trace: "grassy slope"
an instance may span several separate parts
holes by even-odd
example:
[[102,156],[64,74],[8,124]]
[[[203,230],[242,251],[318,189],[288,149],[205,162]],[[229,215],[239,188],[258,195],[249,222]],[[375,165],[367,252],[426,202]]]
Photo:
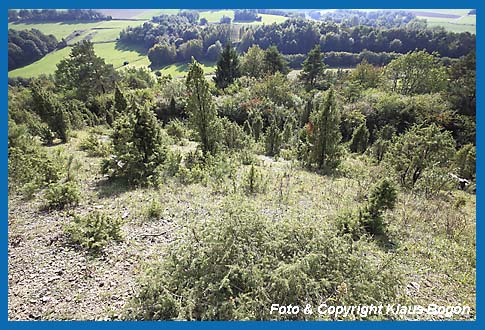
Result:
[[470,16],[465,16],[458,18],[447,18],[431,17],[419,16],[417,18],[426,19],[429,27],[433,27],[438,26],[444,27],[446,30],[459,33],[464,32],[469,32],[475,35],[476,31],[476,16],[472,15]]
[[[136,287],[135,281],[142,262],[159,258],[161,249],[170,241],[177,238],[178,229],[188,222],[203,221],[209,216],[216,216],[221,212],[220,203],[230,198],[231,182],[221,184],[213,182],[206,187],[199,184],[185,185],[170,179],[158,189],[140,189],[128,190],[115,184],[108,184],[98,173],[100,158],[90,158],[78,148],[80,141],[87,135],[87,131],[78,131],[67,145],[55,146],[49,150],[62,149],[69,154],[74,154],[82,165],[79,174],[83,198],[80,205],[71,211],[39,212],[43,198],[39,194],[33,201],[26,201],[9,194],[9,319],[56,319],[63,318],[86,319],[116,319]],[[475,196],[456,191],[453,195],[462,196],[466,201],[465,208],[457,210],[441,199],[418,197],[400,190],[397,208],[386,215],[390,236],[397,249],[388,254],[397,263],[405,276],[401,286],[401,295],[411,304],[427,305],[433,303],[448,305],[468,304],[475,309]],[[285,160],[259,156],[259,169],[264,171],[269,181],[267,192],[246,198],[266,216],[276,219],[283,213],[311,217],[325,225],[335,220],[336,215],[357,207],[382,172],[381,168],[371,164],[362,157],[349,156],[343,163],[346,175],[337,177],[323,176],[305,170]],[[84,251],[69,244],[63,232],[63,225],[71,221],[73,213],[82,213],[93,208],[117,217],[124,217],[124,242],[111,243],[105,250],[101,258],[94,258]],[[163,206],[162,217],[154,220],[146,220],[143,213],[153,200],[158,200]],[[463,222],[462,230],[453,238],[445,237],[448,220]],[[194,148],[192,141],[181,148],[177,144],[170,147],[185,152]],[[377,245],[366,254],[375,257],[384,253]],[[288,173],[289,180],[282,190],[280,182],[283,173]],[[239,164],[238,181],[247,167]]]
[[[120,67],[126,60],[132,65],[137,67],[150,65],[148,58],[136,50],[122,49],[115,45],[115,41],[121,30],[129,26],[140,25],[143,21],[115,20],[109,21],[82,23],[77,22],[33,24],[9,24],[9,28],[18,29],[26,29],[35,28],[47,34],[54,34],[58,39],[65,38],[77,30],[80,35],[70,40],[69,45],[89,37],[95,43],[107,43],[94,46],[98,54],[116,67]],[[9,72],[8,77],[34,77],[44,73],[49,74],[55,71],[57,63],[68,54],[65,49],[49,54],[40,60],[29,65]],[[443,26],[448,30],[456,32],[467,32],[475,33],[475,16],[465,16],[457,19],[426,17],[429,26]],[[234,10],[220,10],[216,11],[206,11],[200,12],[200,18],[205,17],[210,23],[217,23],[223,15],[234,18]],[[177,13],[177,9],[155,9],[136,14],[135,19],[149,19],[153,16],[163,13],[172,14]],[[252,24],[256,25],[265,24],[280,23],[288,19],[282,16],[261,14],[263,22],[237,23],[238,24]],[[162,69],[162,73],[168,73],[174,76],[183,76],[186,71],[187,64],[174,64]],[[465,15],[469,10],[422,10],[437,13],[444,13],[458,15]],[[204,68],[207,75],[213,73],[214,68],[210,64]]]
[[[162,68],[161,67],[160,72],[165,75],[169,74],[173,77],[183,77],[187,74],[189,66],[189,64],[187,63],[176,63]],[[214,73],[216,68],[216,67],[215,63],[205,62],[201,64],[204,71],[204,74],[209,75]]]

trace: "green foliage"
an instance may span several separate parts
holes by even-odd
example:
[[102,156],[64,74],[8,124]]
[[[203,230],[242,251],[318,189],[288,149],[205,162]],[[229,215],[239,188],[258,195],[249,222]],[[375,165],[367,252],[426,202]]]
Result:
[[408,130],[405,134],[398,136],[387,154],[386,159],[398,175],[400,184],[405,187],[412,188],[421,177],[425,170],[431,167],[436,168],[440,167],[447,168],[449,166],[454,154],[455,143],[449,132],[443,132],[434,124],[428,127],[422,127],[416,124]]
[[8,140],[8,163],[9,183],[8,181],[9,190],[24,190],[30,197],[35,190],[39,190],[60,179],[61,173],[61,166],[50,156],[38,144],[29,133],[26,126],[22,125],[16,125],[13,121],[9,121]]
[[241,150],[249,146],[249,140],[247,135],[244,131],[243,128],[236,123],[232,122],[226,118],[222,118],[220,121],[223,128],[223,143],[226,148],[234,150]]
[[147,208],[145,212],[146,217],[149,219],[158,219],[162,216],[163,212],[163,207],[161,203],[157,200],[152,200],[152,201]]
[[241,63],[241,73],[246,76],[257,78],[261,78],[263,75],[265,70],[264,61],[265,52],[257,45],[252,45],[245,54],[242,58]]
[[69,57],[64,59],[58,64],[55,74],[56,81],[58,85],[68,91],[72,91],[79,100],[86,100],[90,97],[106,93],[113,89],[116,73],[112,65],[106,64],[104,59],[100,58],[95,54],[93,45],[91,42],[83,40],[72,47],[71,52]]
[[240,76],[239,63],[239,58],[237,53],[235,49],[228,43],[224,49],[218,61],[214,79],[214,81],[219,89],[224,89],[228,86],[234,82],[234,80]]
[[175,46],[173,44],[169,44],[164,42],[165,43],[158,43],[149,49],[148,53],[148,57],[150,61],[153,66],[163,66],[172,64],[176,62],[176,58],[177,54]]
[[366,150],[368,145],[369,137],[370,134],[365,122],[358,127],[354,130],[351,141],[349,146],[351,151],[357,153],[364,153]]
[[300,78],[303,83],[308,91],[322,86],[323,81],[325,73],[326,66],[323,61],[323,55],[320,49],[320,45],[316,45],[308,54],[307,58],[303,63],[303,68],[301,73]]
[[65,227],[65,231],[73,242],[89,250],[98,251],[108,244],[112,240],[118,241],[122,240],[122,233],[121,229],[122,223],[121,219],[108,216],[108,215],[95,211],[83,216],[75,216],[72,222]]
[[46,207],[50,209],[63,209],[67,207],[76,205],[80,203],[81,195],[79,189],[76,183],[71,181],[64,182],[57,182],[49,184],[49,185],[45,194],[46,203]]
[[81,141],[79,145],[80,150],[86,151],[88,156],[93,157],[105,157],[109,155],[111,151],[110,143],[106,142],[103,142],[98,135],[93,131],[91,131],[86,138]]
[[[276,222],[249,204],[236,199],[224,207],[225,212],[220,216],[188,226],[182,238],[173,242],[162,262],[149,265],[139,280],[139,290],[127,309],[126,318],[142,320],[165,320],[176,319],[199,320],[269,320],[275,318],[268,307],[276,301],[282,305],[319,305],[323,296],[332,299],[333,304],[356,305],[371,301],[377,304],[395,301],[397,285],[400,277],[398,270],[389,261],[384,264],[374,256],[366,258],[364,241],[354,243],[327,230],[314,219],[300,217],[296,219],[289,217]],[[301,313],[297,315],[277,316],[282,319],[317,319],[318,313],[307,315]]]
[[310,145],[308,157],[308,163],[324,171],[328,171],[336,168],[340,162],[341,148],[339,144],[341,140],[340,126],[340,115],[337,106],[333,90],[330,90],[324,99],[316,105],[317,109],[313,111],[311,118],[312,127],[309,131],[309,139]]
[[169,122],[165,127],[165,129],[170,136],[174,137],[179,141],[189,136],[189,133],[187,128],[183,122],[177,119],[174,119]]
[[271,46],[265,50],[263,61],[264,67],[264,71],[270,74],[274,74],[278,72],[283,74],[287,74],[288,72],[287,62],[286,62],[276,46]]
[[67,142],[69,125],[68,117],[64,109],[56,98],[56,95],[42,87],[39,83],[34,83],[31,90],[32,93],[33,109],[47,125],[42,136],[46,144],[51,145],[55,137],[58,137],[63,143]]
[[163,164],[166,158],[166,149],[164,145],[163,136],[160,126],[153,112],[145,106],[143,108],[135,103],[130,114],[120,117],[116,122],[111,138],[113,146],[113,155],[103,161],[102,171],[107,174],[112,178],[123,178],[130,184],[136,185],[157,184],[158,167]]
[[390,89],[399,93],[407,95],[430,93],[442,91],[445,87],[445,83],[447,78],[445,68],[439,62],[438,58],[434,55],[429,54],[425,51],[414,51],[400,57],[392,61],[386,68],[386,75],[390,85]]
[[371,155],[376,159],[379,164],[383,160],[386,153],[389,149],[392,144],[392,140],[395,135],[395,130],[393,126],[387,125],[379,130],[376,134],[376,139],[370,150]]
[[456,154],[455,159],[455,165],[457,169],[457,173],[459,177],[469,180],[475,180],[476,174],[476,147],[471,144],[467,144],[460,149]]
[[375,185],[371,191],[367,204],[363,209],[361,209],[359,214],[360,218],[360,225],[368,232],[373,235],[382,235],[385,233],[385,229],[382,215],[385,210],[392,210],[395,206],[397,195],[396,189],[389,180],[385,179]]
[[253,194],[257,193],[264,192],[264,191],[266,187],[266,183],[260,170],[259,170],[253,165],[251,165],[249,170],[246,174],[244,178],[244,190],[249,194]]
[[355,70],[352,71],[351,76],[351,80],[359,84],[362,88],[366,89],[373,88],[377,88],[380,83],[381,79],[381,70],[377,67],[370,64],[365,59],[356,66]]
[[265,149],[266,155],[271,156],[275,156],[279,154],[281,148],[282,142],[282,135],[278,126],[276,122],[277,121],[273,119],[265,134]]
[[126,99],[118,86],[115,87],[114,102],[114,107],[117,113],[120,114],[125,113],[126,110],[128,106]]
[[209,85],[204,76],[203,70],[199,63],[194,58],[191,65],[186,80],[186,84],[189,95],[187,104],[187,108],[189,115],[189,122],[191,126],[198,134],[201,144],[202,150],[205,155],[209,153],[214,154],[216,151],[216,144],[218,140],[220,132],[218,126],[217,113],[213,104],[212,97],[209,89]]

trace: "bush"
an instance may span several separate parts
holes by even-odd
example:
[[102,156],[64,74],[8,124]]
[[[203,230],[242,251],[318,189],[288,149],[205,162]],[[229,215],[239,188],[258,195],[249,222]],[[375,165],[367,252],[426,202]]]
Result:
[[396,301],[396,289],[400,279],[400,274],[392,262],[380,260],[376,256],[366,257],[366,241],[352,242],[334,234],[313,218],[286,218],[276,222],[266,217],[252,205],[239,200],[234,200],[225,205],[222,215],[188,226],[180,239],[171,244],[162,262],[148,265],[139,280],[138,294],[130,302],[125,317],[129,319],[150,320],[184,319],[195,320],[267,320],[279,317],[283,319],[318,319],[318,313],[280,316],[270,315],[270,305],[276,302],[282,305],[290,304],[304,306],[308,304],[318,306],[324,298],[337,305],[356,305],[371,302],[376,304]]
[[249,170],[246,174],[244,178],[244,189],[248,194],[252,194],[259,193],[264,191],[266,187],[266,183],[263,179],[263,174],[253,165],[252,164]]
[[63,209],[69,206],[74,206],[78,204],[81,198],[79,190],[77,185],[74,182],[69,181],[65,182],[59,182],[50,184],[45,194],[45,198],[47,203],[47,208],[52,209]]
[[177,138],[179,141],[183,139],[188,137],[188,130],[182,121],[175,119],[176,120],[171,120],[165,127],[166,132],[171,136]]
[[350,143],[350,150],[355,153],[363,153],[366,151],[368,143],[369,137],[369,131],[366,126],[366,124],[364,121],[359,127],[354,130]]
[[17,125],[13,122],[9,120],[8,143],[8,171],[9,175],[8,188],[13,191],[20,189],[27,197],[32,197],[35,191],[39,190],[60,179],[61,171],[60,164],[47,154],[29,134],[26,127],[22,125]]
[[117,218],[113,218],[99,212],[93,212],[83,216],[75,216],[73,221],[66,226],[65,230],[75,244],[79,244],[83,247],[94,251],[99,250],[112,240],[118,241],[122,239],[122,233],[121,229],[122,221]]
[[160,202],[156,200],[153,200],[150,204],[146,210],[146,217],[149,219],[156,219],[160,218],[163,212],[163,208]]
[[397,174],[400,182],[402,186],[410,188],[414,187],[417,182],[428,168],[447,168],[452,161],[455,150],[454,149],[455,143],[450,133],[446,131],[442,132],[436,125],[433,124],[427,127],[423,127],[416,125],[412,127],[404,134],[397,137],[386,156],[386,160],[393,168]]
[[102,167],[102,172],[109,175],[112,178],[121,178],[126,180],[130,185],[139,185],[154,184],[158,183],[159,166],[162,165],[166,158],[166,150],[163,133],[155,117],[154,113],[146,107],[139,108],[135,104],[134,115],[125,115],[116,121],[114,131],[111,137],[113,145],[113,156],[104,160]]
[[281,148],[282,142],[282,135],[277,125],[274,120],[268,128],[265,137],[265,149],[266,155],[271,156],[277,156],[279,153]]
[[395,188],[391,182],[385,179],[375,185],[371,191],[367,205],[359,212],[360,222],[361,226],[369,233],[373,235],[383,235],[385,231],[382,215],[385,210],[392,210],[395,205],[397,197],[397,193]]
[[102,142],[95,132],[91,132],[86,138],[81,141],[79,146],[80,150],[86,151],[89,157],[104,157],[108,156],[111,151],[109,143]]

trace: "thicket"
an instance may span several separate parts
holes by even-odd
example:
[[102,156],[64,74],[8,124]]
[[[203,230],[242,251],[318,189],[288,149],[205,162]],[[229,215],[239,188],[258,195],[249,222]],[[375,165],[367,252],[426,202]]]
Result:
[[167,250],[167,254],[162,262],[147,265],[143,274],[139,279],[139,292],[132,300],[126,312],[126,319],[155,320],[185,319],[190,320],[259,320],[282,319],[318,319],[318,313],[279,316],[271,315],[268,306],[277,301],[281,304],[305,305],[309,304],[317,306],[324,300],[332,300],[334,304],[357,305],[369,301],[379,304],[395,301],[399,272],[392,262],[364,256],[365,241],[352,242],[339,236],[312,219],[303,218],[295,219],[289,217],[276,222],[254,209],[254,205],[240,200],[234,200],[224,205],[222,215],[217,218],[211,218],[203,223],[190,225],[183,233],[183,238],[172,243]]

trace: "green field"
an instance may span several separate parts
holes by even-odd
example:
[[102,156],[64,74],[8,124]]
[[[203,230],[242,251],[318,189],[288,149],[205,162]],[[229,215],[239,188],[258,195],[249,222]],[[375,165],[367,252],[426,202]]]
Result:
[[[94,47],[96,54],[105,59],[106,63],[113,64],[116,69],[122,67],[125,61],[129,61],[129,66],[138,67],[147,67],[150,63],[147,56],[140,53],[132,49],[124,49],[117,46],[116,42],[111,42],[107,43],[103,43],[95,44]],[[27,78],[34,77],[44,74],[52,74],[56,71],[56,66],[61,60],[69,55],[71,47],[66,47],[64,49],[50,53],[38,61],[24,67],[13,70],[8,73],[8,77],[23,77]]]
[[231,18],[232,21],[234,18],[234,11],[232,10],[218,10],[216,11],[203,11],[199,13],[199,17],[201,18],[205,18],[210,23],[218,23],[223,16],[227,16]]
[[71,47],[66,47],[66,48],[50,53],[45,56],[41,59],[31,64],[8,72],[8,77],[20,77],[29,78],[38,76],[42,74],[53,74],[56,69],[56,65],[64,58],[68,56],[70,51]]
[[453,32],[461,33],[462,32],[469,32],[475,35],[476,31],[476,16],[472,15],[468,16],[464,16],[459,18],[451,18],[431,17],[419,16],[417,18],[426,19],[428,27],[434,27],[438,26],[443,27],[447,30]]
[[[130,66],[140,67],[149,65],[150,63],[146,55],[141,51],[117,46],[116,41],[121,30],[131,26],[141,25],[152,17],[163,13],[168,14],[176,14],[179,9],[148,9],[144,11],[137,10],[130,13],[124,13],[127,18],[123,19],[114,19],[109,21],[89,22],[34,23],[8,24],[9,29],[21,30],[35,28],[46,34],[53,34],[57,39],[68,38],[68,44],[71,45],[85,39],[90,40],[94,43],[97,55],[105,58],[106,62],[112,64],[117,68],[121,67],[126,60]],[[426,19],[430,27],[441,26],[450,31],[476,33],[476,15],[465,15],[470,11],[466,9],[454,10],[425,10],[419,10],[420,13],[460,15],[460,18],[447,18],[423,16],[417,17]],[[26,66],[9,72],[8,77],[33,77],[43,74],[52,74],[60,60],[68,55],[70,47],[62,50],[53,52],[38,61]],[[218,23],[223,16],[234,18],[234,10],[217,10],[200,12],[200,18],[206,18],[209,23]],[[178,77],[184,76],[187,70],[187,64],[174,64],[161,69],[162,73]],[[284,22],[287,18],[282,16],[262,14],[262,22],[236,23],[237,25],[248,24],[268,24]],[[207,63],[204,68],[206,74],[212,74],[215,69],[213,65]]]
[[[173,77],[185,77],[186,73],[187,73],[189,68],[189,64],[187,63],[174,63],[176,64],[169,65],[164,67],[160,69],[160,72],[164,75],[169,75],[169,74]],[[216,67],[215,63],[202,62],[201,64],[204,71],[204,74],[209,75],[214,74]]]
[[45,34],[53,34],[59,40],[67,37],[75,32],[79,35],[67,41],[70,45],[84,39],[91,35],[93,42],[98,42],[115,41],[118,37],[121,30],[129,26],[135,26],[143,24],[143,21],[115,20],[110,21],[92,22],[87,23],[79,22],[45,23],[27,24],[15,24],[11,23],[8,25],[9,29],[21,30],[34,28],[39,30]]
[[[230,17],[232,21],[234,18],[234,10],[219,10],[217,11],[204,11],[199,13],[200,18],[206,18],[209,23],[218,23],[223,16]],[[233,22],[236,24],[252,24],[257,25],[266,24],[281,23],[288,19],[285,17],[276,15],[260,14],[258,15],[262,17],[262,22]]]

